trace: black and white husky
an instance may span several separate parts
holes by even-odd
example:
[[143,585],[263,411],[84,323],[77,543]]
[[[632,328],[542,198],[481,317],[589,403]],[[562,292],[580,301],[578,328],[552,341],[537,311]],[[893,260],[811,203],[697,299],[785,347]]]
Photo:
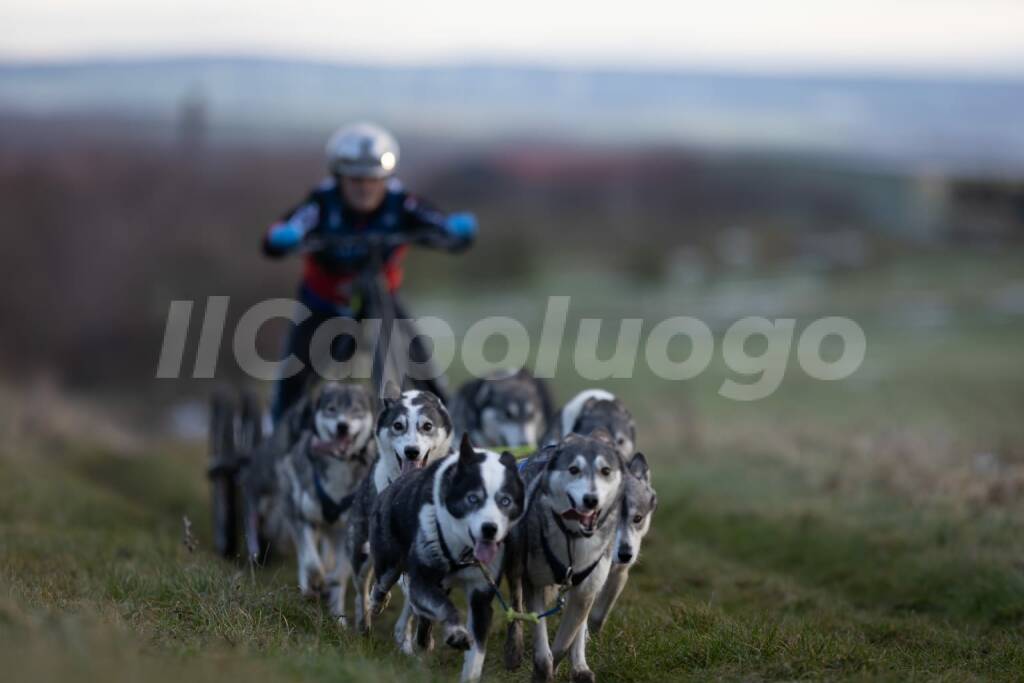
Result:
[[460,439],[463,433],[468,434],[472,442],[479,447],[495,448],[528,446],[536,447],[553,415],[551,395],[545,382],[536,378],[526,368],[515,371],[498,372],[485,377],[471,380],[462,385],[453,400],[451,412],[455,426],[455,438]]
[[[481,676],[492,613],[493,589],[477,563],[486,566],[492,577],[500,577],[504,554],[503,541],[525,510],[525,489],[512,454],[474,449],[465,435],[457,452],[423,470],[404,474],[379,496],[371,523],[371,545],[377,579],[371,595],[371,610],[382,607],[391,588],[406,572],[408,599],[421,624],[440,623],[446,644],[466,652],[461,681],[475,681]],[[462,625],[460,616],[449,596],[450,588],[459,585],[465,590],[469,608],[468,627]]]
[[636,440],[635,422],[632,415],[620,400],[611,393],[602,389],[589,389],[581,392],[572,398],[555,416],[541,442],[543,446],[553,445],[570,433],[590,434],[600,429],[610,434],[619,453],[627,462],[635,452]]
[[[290,536],[297,555],[299,588],[306,597],[317,597],[325,588],[331,614],[340,619],[344,612],[345,593],[350,571],[345,548],[346,523],[343,502],[369,470],[376,450],[371,439],[373,420],[370,394],[364,387],[331,383],[324,386],[313,403],[310,428],[302,432],[297,442],[276,464],[276,497],[283,523]],[[329,562],[324,561],[325,555],[333,556]]]
[[628,464],[618,525],[611,553],[611,565],[607,580],[596,600],[588,621],[590,633],[599,633],[627,582],[630,569],[638,560],[642,541],[650,529],[652,517],[657,504],[657,497],[651,482],[651,473],[645,456],[641,453],[636,453]]
[[377,497],[405,472],[424,468],[431,462],[444,458],[450,452],[452,436],[452,422],[448,412],[439,398],[430,392],[411,389],[399,395],[393,385],[387,388],[374,433],[378,457],[371,471],[358,486],[352,499],[346,543],[347,556],[352,566],[352,573],[356,591],[355,624],[360,631],[367,632],[371,625],[367,609],[371,571],[369,559],[369,530],[372,511]]
[[[610,554],[620,517],[625,475],[623,460],[606,433],[598,432],[592,436],[572,434],[530,458],[522,469],[524,480],[533,491],[526,517],[512,532],[507,552],[506,571],[514,608],[539,613],[546,610],[546,597],[559,588],[565,590],[566,602],[552,649],[549,644],[545,618],[533,626],[534,680],[551,681],[558,664],[568,653],[573,681],[594,681],[594,676],[586,663],[587,620],[595,600],[606,582],[611,561]],[[506,645],[506,667],[517,668],[523,657],[523,639],[521,621],[509,624]]]

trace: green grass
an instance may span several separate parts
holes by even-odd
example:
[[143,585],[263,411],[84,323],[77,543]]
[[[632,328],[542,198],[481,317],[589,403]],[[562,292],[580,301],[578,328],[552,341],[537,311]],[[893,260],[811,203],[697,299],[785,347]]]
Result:
[[[1024,422],[1024,367],[1019,349],[1024,327],[1012,318],[988,318],[968,312],[940,329],[916,329],[878,322],[868,329],[870,349],[862,374],[841,383],[814,382],[791,372],[772,398],[747,405],[724,400],[715,391],[729,371],[718,361],[703,377],[680,386],[645,377],[609,384],[632,405],[640,422],[640,443],[653,464],[660,505],[641,560],[607,629],[590,643],[588,661],[602,680],[1020,680],[1024,667]],[[128,449],[43,431],[4,438],[0,459],[0,655],[11,680],[310,680],[453,680],[461,657],[444,649],[415,661],[396,654],[385,623],[367,640],[339,630],[319,608],[299,598],[289,560],[254,573],[212,556],[201,448],[156,442]],[[510,675],[501,669],[501,616],[494,627],[485,677],[499,681],[528,680],[528,669]],[[181,544],[183,514],[192,518],[201,547],[191,554]],[[967,284],[949,294],[953,300],[973,295],[976,278],[961,279]],[[566,378],[558,386],[563,397],[582,384]]]

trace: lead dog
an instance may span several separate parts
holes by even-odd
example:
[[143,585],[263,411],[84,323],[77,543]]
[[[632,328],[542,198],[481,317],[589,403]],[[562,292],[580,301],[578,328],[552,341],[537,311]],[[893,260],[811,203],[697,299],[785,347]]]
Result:
[[451,448],[452,422],[448,412],[439,398],[430,392],[413,390],[397,395],[397,388],[392,385],[387,388],[374,433],[377,446],[378,458],[370,474],[363,479],[352,497],[346,545],[347,556],[352,566],[356,593],[355,614],[355,627],[362,632],[369,632],[370,619],[367,609],[371,571],[369,548],[370,518],[377,497],[405,472],[426,467],[429,463],[447,456]]
[[[360,386],[330,383],[324,386],[313,404],[310,427],[302,432],[293,448],[276,462],[276,499],[286,528],[296,549],[299,587],[305,597],[317,597],[326,586],[329,610],[339,620],[344,613],[345,590],[349,577],[350,567],[345,550],[345,520],[342,501],[349,496],[369,469],[376,450],[370,438],[373,424],[370,394]],[[333,562],[326,577],[324,555],[333,555]]]
[[485,377],[471,380],[462,385],[453,400],[452,411],[456,440],[465,432],[476,446],[492,448],[530,446],[535,447],[546,430],[553,415],[551,395],[545,382],[534,377],[525,368],[514,372],[510,371],[497,372]]
[[[552,649],[549,644],[545,618],[533,625],[534,681],[552,681],[558,664],[568,653],[573,681],[593,681],[595,677],[585,661],[586,623],[593,604],[608,576],[611,550],[621,509],[624,463],[606,433],[599,432],[592,436],[570,434],[557,444],[545,449],[527,461],[522,472],[528,487],[537,486],[523,521],[513,530],[507,551],[506,570],[514,610],[527,609],[538,614],[545,611],[549,595],[556,589],[565,589],[566,602]],[[506,666],[511,669],[518,668],[523,656],[522,622],[516,621],[509,624],[506,643]]]
[[646,458],[642,453],[636,453],[629,463],[624,480],[624,491],[618,525],[611,553],[611,565],[608,577],[596,600],[588,621],[590,632],[596,634],[601,630],[619,596],[627,583],[630,569],[638,560],[642,541],[650,529],[652,516],[657,504],[657,498],[651,482],[651,475]]
[[[486,566],[493,577],[499,577],[504,557],[503,541],[525,510],[525,489],[512,454],[474,449],[465,435],[457,452],[423,470],[404,474],[379,496],[371,525],[371,545],[377,579],[372,591],[371,609],[379,609],[402,572],[407,573],[408,599],[417,618],[441,624],[447,645],[465,651],[461,681],[476,681],[481,675],[492,614],[493,589],[476,563]],[[448,594],[456,584],[464,589],[469,607],[468,628],[462,625],[458,611]]]
[[610,435],[618,452],[628,462],[635,452],[636,438],[635,423],[631,414],[620,400],[608,391],[601,389],[590,389],[581,392],[571,399],[555,416],[541,442],[543,446],[553,445],[570,433],[589,434],[602,429]]

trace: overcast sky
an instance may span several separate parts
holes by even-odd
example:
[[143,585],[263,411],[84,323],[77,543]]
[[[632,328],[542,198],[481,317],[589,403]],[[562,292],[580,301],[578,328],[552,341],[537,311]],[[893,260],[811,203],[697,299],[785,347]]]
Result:
[[1024,0],[708,0],[704,2],[632,0],[597,10],[601,3],[558,0],[519,0],[500,4],[463,0],[403,4],[378,0],[293,2],[272,0],[5,0],[0,5],[0,58],[40,59],[179,54],[238,54],[397,63],[507,61],[565,65],[738,67],[746,69],[842,69],[991,72],[1024,75]]

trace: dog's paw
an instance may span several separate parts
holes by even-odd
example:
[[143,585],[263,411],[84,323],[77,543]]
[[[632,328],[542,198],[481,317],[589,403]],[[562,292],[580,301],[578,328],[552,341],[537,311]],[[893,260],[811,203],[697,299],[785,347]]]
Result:
[[512,624],[509,628],[505,643],[504,662],[506,669],[512,671],[517,670],[522,664],[524,653],[524,645],[522,628],[517,624]]
[[334,615],[337,624],[341,629],[345,630],[349,630],[350,626],[350,620],[345,614]]
[[587,669],[580,670],[571,672],[571,679],[572,683],[596,683],[596,676],[591,670]]
[[388,605],[391,597],[390,592],[382,591],[379,587],[375,585],[371,592],[369,604],[369,611],[374,616],[380,616]]
[[551,683],[554,679],[554,670],[553,661],[550,656],[542,659],[535,658],[532,679],[533,683]]
[[432,623],[421,619],[417,623],[415,636],[417,648],[422,652],[427,653],[431,652],[434,648],[434,640]]
[[445,641],[447,645],[455,649],[463,651],[467,650],[471,647],[472,641],[471,637],[467,629],[460,625],[457,625],[446,628],[446,632]]
[[308,599],[320,599],[325,589],[326,584],[322,567],[316,566],[309,566],[303,570],[303,574],[300,581],[300,589],[304,597]]

